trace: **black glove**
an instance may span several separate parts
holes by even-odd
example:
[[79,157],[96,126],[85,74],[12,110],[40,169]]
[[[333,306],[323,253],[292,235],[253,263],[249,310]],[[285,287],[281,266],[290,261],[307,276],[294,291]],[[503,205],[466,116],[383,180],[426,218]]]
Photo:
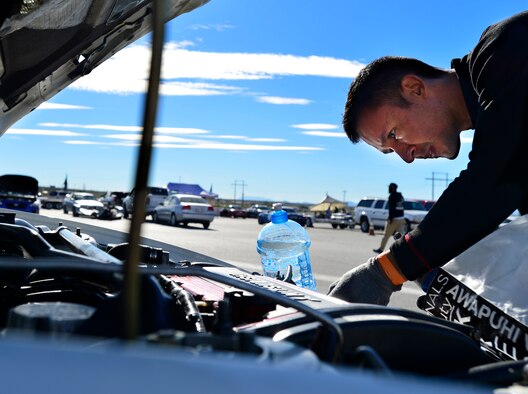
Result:
[[374,256],[365,263],[347,272],[338,280],[330,286],[328,295],[350,302],[384,305],[388,304],[392,293],[401,289],[401,285],[396,286],[390,281],[376,261]]

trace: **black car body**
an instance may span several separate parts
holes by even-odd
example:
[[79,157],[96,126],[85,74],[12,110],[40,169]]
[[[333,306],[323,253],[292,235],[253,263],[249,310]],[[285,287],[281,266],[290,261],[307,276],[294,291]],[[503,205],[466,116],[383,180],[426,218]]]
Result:
[[34,213],[39,213],[41,205],[38,194],[38,181],[33,177],[22,175],[4,175],[0,177],[0,208],[4,208]]
[[[59,224],[47,217],[0,209],[0,357],[3,369],[2,386],[4,392],[33,392],[48,391],[56,393],[141,392],[225,393],[322,392],[391,392],[466,393],[489,392],[498,387],[501,393],[514,385],[525,385],[526,361],[508,358],[472,326],[444,320],[418,312],[370,305],[352,304],[239,268],[231,264],[181,248],[141,238],[135,227],[143,218],[133,213],[128,235],[69,220]],[[175,0],[162,3],[140,0],[96,1],[54,0],[46,1],[6,1],[2,3],[0,45],[2,61],[0,131],[5,131],[9,126],[49,98],[161,22],[203,5],[207,1]],[[146,182],[136,181],[139,196],[146,187]],[[136,204],[135,212],[141,213],[143,204]],[[161,46],[158,33],[153,46]]]
[[241,218],[245,219],[247,216],[247,212],[239,205],[233,204],[231,204],[221,210],[220,211],[219,215],[222,217]]
[[[307,218],[303,214],[298,212],[295,208],[291,207],[282,207],[283,210],[287,212],[289,220],[295,221],[303,227],[307,225]],[[273,211],[267,211],[269,212],[264,212],[258,215],[258,224],[265,224],[270,222],[270,216]]]
[[255,204],[246,210],[247,217],[250,218],[258,218],[258,216],[262,213],[267,213],[270,209],[270,207],[266,205],[256,204]]

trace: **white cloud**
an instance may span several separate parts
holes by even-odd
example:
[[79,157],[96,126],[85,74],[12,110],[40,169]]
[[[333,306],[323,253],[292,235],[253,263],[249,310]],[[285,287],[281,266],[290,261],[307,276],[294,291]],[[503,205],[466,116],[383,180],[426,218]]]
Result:
[[277,97],[271,96],[258,96],[260,97],[256,97],[256,101],[264,103],[279,105],[307,105],[311,103],[311,101],[306,99],[294,98]]
[[51,110],[58,109],[62,110],[67,109],[65,110],[74,109],[79,109],[83,110],[88,109],[93,109],[92,107],[75,105],[66,104],[54,103],[45,102],[43,103],[37,107],[37,109],[42,110]]
[[101,145],[101,143],[96,142],[92,141],[74,140],[70,140],[68,141],[64,141],[65,144],[76,145]]
[[192,30],[210,30],[223,31],[225,30],[234,28],[234,26],[229,24],[212,24],[208,25],[200,24],[197,24],[190,26],[191,31]]
[[[171,82],[163,81],[160,87],[160,94],[168,96],[208,96],[227,95],[244,93],[245,89],[237,87],[225,85],[201,83],[185,82]],[[123,92],[126,93],[140,93],[143,91],[136,91],[134,92]]]
[[325,130],[336,129],[340,127],[338,125],[328,124],[311,123],[313,124],[296,124],[291,126],[291,127],[308,130]]
[[72,128],[89,129],[112,130],[116,131],[137,132],[141,132],[142,128],[138,126],[130,126],[108,125],[102,125],[98,124],[88,125],[77,124],[67,123],[60,123],[44,122],[37,125],[44,127],[61,127]]
[[[300,56],[264,53],[226,53],[191,51],[183,47],[191,46],[188,42],[178,43],[166,43],[163,59],[161,94],[173,95],[238,94],[242,89],[232,86],[201,83],[184,83],[175,81],[181,79],[222,80],[247,80],[270,79],[280,76],[312,76],[353,79],[364,65],[359,62],[329,57],[313,56]],[[150,55],[150,46],[136,44],[122,50],[89,74],[72,84],[72,88],[100,92],[119,94],[141,93],[146,90]]]
[[283,142],[287,141],[285,139],[275,138],[248,138],[247,141],[258,142]]
[[[318,151],[325,150],[321,147],[299,146],[271,145],[238,143],[229,143],[185,138],[166,135],[155,135],[153,145],[156,148],[169,149],[198,149],[215,150],[238,151],[297,151],[301,152]],[[116,142],[104,142],[73,140],[65,141],[66,144],[82,144],[134,147],[138,146],[141,139],[141,134],[110,134],[102,136],[105,138],[119,140]],[[281,142],[284,140],[268,138],[255,139],[247,138],[248,141],[261,142]]]
[[310,151],[320,151],[325,149],[318,147],[292,146],[279,146],[275,145],[271,146],[265,145],[237,144],[213,143],[201,142],[203,143],[189,145],[177,144],[155,144],[154,146],[158,148],[188,149],[209,149],[213,150],[252,151],[303,151],[301,152]]
[[[108,130],[128,132],[133,132],[142,133],[143,128],[139,126],[131,126],[109,125],[102,125],[98,124],[88,125],[61,123],[40,123],[39,126],[48,127],[65,127],[72,128],[91,129]],[[165,134],[183,134],[181,135],[206,134],[210,132],[202,129],[194,128],[186,128],[164,127],[157,127],[154,129],[156,133]]]
[[20,129],[12,128],[7,130],[5,134],[8,135],[30,135],[49,136],[72,137],[82,136],[86,136],[88,134],[78,133],[74,132],[65,130],[55,130],[33,129]]
[[343,132],[331,132],[323,131],[311,130],[313,131],[308,131],[302,132],[302,134],[322,137],[343,138],[347,137],[345,133]]

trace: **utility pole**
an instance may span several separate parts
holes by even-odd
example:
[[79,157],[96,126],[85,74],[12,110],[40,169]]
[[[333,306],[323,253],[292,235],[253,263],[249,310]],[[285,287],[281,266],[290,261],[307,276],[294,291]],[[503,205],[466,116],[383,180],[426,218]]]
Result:
[[[435,191],[434,193],[435,183],[437,181],[441,181],[445,180],[445,188],[449,187],[448,186],[449,181],[453,180],[452,179],[448,179],[448,173],[446,173],[432,172],[432,178],[426,178],[426,180],[431,180],[432,182],[432,199],[434,202],[435,198]],[[437,174],[441,174],[445,175],[445,178],[444,179],[437,177],[434,176]]]
[[235,180],[233,184],[232,184],[234,187],[234,202],[236,205],[236,192],[237,186],[241,186],[242,188],[241,204],[243,208],[244,200],[244,187],[247,186],[249,186],[242,180]]

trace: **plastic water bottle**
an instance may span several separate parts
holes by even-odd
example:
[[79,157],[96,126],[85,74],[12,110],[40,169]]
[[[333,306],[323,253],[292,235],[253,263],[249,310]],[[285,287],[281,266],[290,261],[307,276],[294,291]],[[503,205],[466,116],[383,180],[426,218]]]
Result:
[[260,232],[257,239],[257,250],[260,255],[264,274],[266,276],[276,278],[283,279],[288,271],[288,267],[291,266],[292,272],[292,280],[296,285],[316,291],[316,284],[312,272],[309,253],[309,248],[311,244],[310,238],[304,228],[296,222],[288,219],[287,212],[282,209],[282,204],[278,203],[273,205],[274,210],[271,215],[271,222],[266,225]]

